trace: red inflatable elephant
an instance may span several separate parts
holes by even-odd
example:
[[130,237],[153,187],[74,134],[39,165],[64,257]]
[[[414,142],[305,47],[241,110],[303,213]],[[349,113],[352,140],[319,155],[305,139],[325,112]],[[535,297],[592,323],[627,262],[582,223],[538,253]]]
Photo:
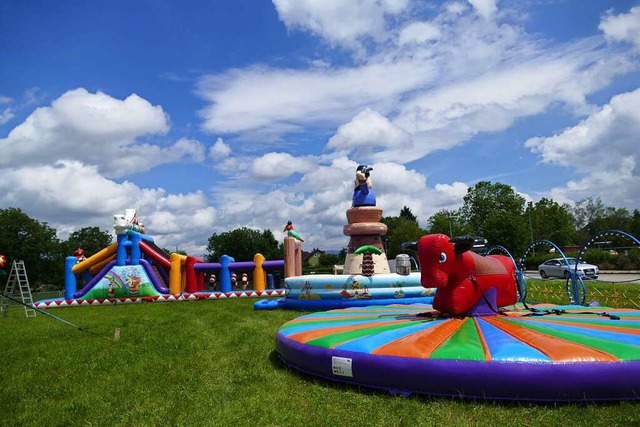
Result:
[[469,250],[474,246],[475,239],[470,236],[464,236],[451,239],[444,234],[424,235],[417,243],[417,249],[421,267],[421,284],[427,288],[437,288],[434,299],[433,307],[439,311],[455,315],[463,314],[467,312],[489,294],[494,301],[487,301],[494,309],[508,305],[515,304],[517,300],[517,292],[515,272],[515,266],[510,257],[498,255],[481,256]]

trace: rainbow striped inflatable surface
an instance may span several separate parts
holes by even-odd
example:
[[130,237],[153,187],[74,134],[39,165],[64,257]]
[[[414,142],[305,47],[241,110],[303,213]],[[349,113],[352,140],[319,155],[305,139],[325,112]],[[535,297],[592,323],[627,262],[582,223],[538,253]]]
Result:
[[277,332],[276,349],[285,363],[301,371],[333,380],[386,389],[395,393],[425,393],[431,395],[492,399],[558,401],[623,400],[640,398],[640,310],[598,307],[535,305],[526,309],[518,307],[495,316],[457,317],[444,316],[429,305],[414,304],[359,307],[303,315],[282,325]]

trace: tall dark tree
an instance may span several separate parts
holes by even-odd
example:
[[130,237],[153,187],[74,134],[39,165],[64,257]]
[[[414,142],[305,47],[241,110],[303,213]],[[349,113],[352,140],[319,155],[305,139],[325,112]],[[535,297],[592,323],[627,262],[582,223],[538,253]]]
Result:
[[414,215],[409,207],[405,206],[402,206],[404,207],[400,210],[399,217],[402,218],[412,221],[413,221],[417,224],[418,224],[418,220],[416,216]]
[[265,230],[261,231],[244,227],[225,232],[219,234],[215,233],[208,239],[207,254],[208,261],[218,261],[222,255],[229,255],[237,261],[251,261],[256,253],[260,253],[267,259],[282,259],[283,254],[279,247],[278,242],[270,230]]
[[85,227],[71,233],[68,238],[63,244],[63,247],[67,255],[71,255],[76,249],[81,248],[84,250],[86,258],[93,255],[112,243],[113,243],[113,239],[110,233],[102,230],[98,227]]
[[13,261],[24,260],[30,284],[35,285],[44,283],[58,285],[62,285],[63,265],[60,243],[56,236],[56,231],[45,222],[40,222],[31,218],[19,209],[15,208],[0,209],[0,250],[7,258],[7,272],[11,267]]
[[638,239],[640,239],[640,210],[636,209],[635,208],[632,216],[630,220],[629,228],[628,230],[624,230],[622,231],[626,231],[630,234]]
[[319,266],[329,267],[333,267],[334,265],[338,264],[340,260],[339,258],[339,254],[325,253],[324,253],[320,255],[318,263]]

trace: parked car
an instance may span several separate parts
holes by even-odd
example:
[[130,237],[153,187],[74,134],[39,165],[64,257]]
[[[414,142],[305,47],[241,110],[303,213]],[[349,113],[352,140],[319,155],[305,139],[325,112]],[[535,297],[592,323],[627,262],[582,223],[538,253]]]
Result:
[[[563,258],[554,258],[544,262],[544,263],[538,266],[538,272],[542,278],[554,277],[561,278],[569,278],[569,270],[575,271],[577,259],[575,258],[566,258],[566,263]],[[596,279],[599,274],[599,268],[594,265],[586,263],[583,261],[578,264],[578,276]]]

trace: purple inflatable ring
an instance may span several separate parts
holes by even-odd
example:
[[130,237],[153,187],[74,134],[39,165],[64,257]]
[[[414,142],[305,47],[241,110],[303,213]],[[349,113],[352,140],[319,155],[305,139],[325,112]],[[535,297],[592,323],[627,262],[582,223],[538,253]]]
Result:
[[277,330],[276,349],[285,364],[304,372],[328,379],[388,390],[395,393],[424,393],[430,395],[487,399],[535,401],[576,401],[631,400],[640,398],[640,310],[573,306],[535,305],[530,310],[515,309],[496,316],[458,317],[443,316],[427,304],[356,307],[303,315],[284,324]]

